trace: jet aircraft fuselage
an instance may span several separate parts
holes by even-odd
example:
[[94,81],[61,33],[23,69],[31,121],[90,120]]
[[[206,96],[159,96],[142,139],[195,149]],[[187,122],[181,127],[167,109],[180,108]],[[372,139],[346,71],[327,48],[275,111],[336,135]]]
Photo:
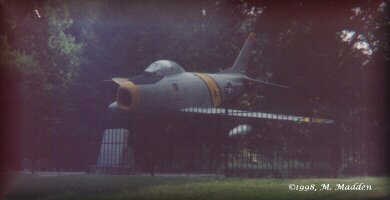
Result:
[[[141,111],[141,112],[172,111],[183,109],[189,107],[218,107],[232,101],[235,97],[239,96],[244,92],[246,76],[241,74],[227,73],[218,73],[214,74],[185,72],[182,67],[172,61],[164,60],[160,60],[153,63],[146,69],[144,73],[135,78],[126,79],[118,78],[112,79],[120,85],[117,94],[117,101],[109,106],[113,109],[120,109],[124,111],[133,112]],[[166,72],[171,70],[171,74]]]

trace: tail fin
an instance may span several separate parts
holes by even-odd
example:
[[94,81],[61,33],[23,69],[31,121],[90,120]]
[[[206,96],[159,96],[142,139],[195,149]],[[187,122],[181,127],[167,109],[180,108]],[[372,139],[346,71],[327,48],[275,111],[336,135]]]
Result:
[[255,33],[253,32],[251,33],[250,33],[241,50],[232,67],[227,69],[222,72],[225,73],[240,73],[245,74],[247,70],[248,64],[250,58],[251,52],[254,46],[255,42]]
[[255,45],[255,33],[251,32],[245,42],[241,50],[232,67],[225,70],[220,73],[238,73],[242,74],[244,79],[249,83],[255,85],[264,85],[277,87],[282,88],[290,88],[287,86],[283,85],[269,82],[261,80],[251,78],[246,75],[251,54],[253,49]]

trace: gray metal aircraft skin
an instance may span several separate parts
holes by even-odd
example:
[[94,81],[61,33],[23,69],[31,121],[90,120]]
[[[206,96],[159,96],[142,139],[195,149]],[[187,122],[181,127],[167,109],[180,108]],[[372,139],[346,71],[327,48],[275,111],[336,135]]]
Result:
[[[156,83],[136,85],[139,92],[138,97],[139,98],[133,110],[129,110],[129,112],[139,112],[178,111],[181,109],[189,107],[217,107],[230,101],[235,97],[241,94],[244,90],[244,84],[242,80],[243,78],[238,75],[232,74],[201,74],[204,76],[212,77],[215,81],[219,93],[218,96],[214,96],[209,90],[211,90],[209,85],[196,74],[189,72],[184,72],[165,76]],[[163,60],[155,62],[158,64],[172,62],[170,61]]]
[[[179,65],[173,61],[165,60],[160,60],[153,63],[147,67],[143,73],[134,77],[128,78],[112,78],[119,86],[117,93],[116,101],[109,105],[109,108],[114,111],[122,111],[127,112],[131,115],[136,115],[141,114],[144,116],[151,114],[171,112],[175,111],[200,113],[219,114],[195,109],[196,108],[211,109],[223,106],[230,103],[233,99],[243,94],[248,84],[261,84],[278,87],[287,87],[280,85],[250,78],[246,74],[248,62],[254,43],[255,34],[251,33],[245,43],[234,63],[232,67],[225,70],[219,73],[199,73],[187,72]],[[303,122],[314,122],[311,118],[297,117]],[[315,119],[321,123],[328,123],[333,121],[322,119]],[[269,116],[264,118],[274,119],[272,116],[263,115],[256,116]]]

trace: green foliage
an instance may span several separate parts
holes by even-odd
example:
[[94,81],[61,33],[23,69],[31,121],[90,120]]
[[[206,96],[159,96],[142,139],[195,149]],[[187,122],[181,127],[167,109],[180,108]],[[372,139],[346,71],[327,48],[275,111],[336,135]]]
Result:
[[20,75],[21,73],[20,88],[22,94],[22,102],[28,102],[38,97],[37,94],[41,93],[40,89],[46,89],[39,86],[44,86],[47,84],[42,84],[48,79],[44,75],[44,71],[41,66],[37,57],[33,54],[29,54],[25,51],[16,49],[16,50],[12,49],[8,43],[7,38],[5,36],[1,38],[1,46],[3,50],[1,56],[3,63],[2,67],[6,67],[5,71],[6,70],[17,71]]
[[73,21],[70,17],[68,7],[64,6],[66,5],[54,7],[45,7],[48,14],[48,50],[52,53],[53,57],[51,60],[51,63],[56,70],[62,83],[62,87],[68,88],[71,83],[77,78],[79,70],[82,61],[81,54],[82,56],[83,44],[81,43],[77,43],[74,36],[72,34],[66,33],[72,25]]
[[5,68],[11,68],[11,63],[10,63],[13,59],[12,52],[13,54],[11,47],[10,47],[6,36],[0,36],[0,47],[2,50],[0,53],[0,67],[4,68],[5,71]]
[[[6,36],[2,36],[2,45],[4,50],[2,53],[2,60],[7,60],[6,66],[14,66],[22,75],[23,81],[32,82],[31,76],[38,77],[33,81],[42,80],[49,81],[42,87],[54,89],[58,88],[61,90],[68,88],[78,77],[79,68],[82,63],[83,44],[77,42],[75,38],[69,31],[73,23],[73,21],[69,14],[69,11],[66,3],[56,4],[56,6],[51,6],[49,1],[45,6],[45,15],[46,19],[39,19],[38,23],[30,18],[22,18],[17,15],[12,15],[8,18],[12,21],[23,20],[22,23],[35,25],[38,28],[28,32],[24,28],[32,29],[36,27],[27,26],[29,27],[16,26],[11,24],[10,34],[18,34],[23,32],[23,35],[15,40],[10,46]],[[11,12],[13,8],[9,8]],[[42,42],[46,41],[46,45]]]
[[18,70],[22,72],[27,76],[35,75],[39,76],[43,76],[41,74],[43,73],[41,69],[37,59],[32,55],[27,54],[25,51],[22,51],[16,50],[12,52],[12,57],[14,57],[10,59],[11,61],[13,60],[15,65],[18,69]]
[[[73,24],[73,20],[69,13],[69,9],[66,2],[59,2],[46,1],[40,6],[36,7],[29,4],[21,6],[19,3],[6,3],[4,9],[7,14],[7,32],[1,36],[1,62],[2,66],[19,74],[18,87],[21,98],[21,122],[23,134],[22,145],[29,145],[33,141],[37,134],[52,133],[57,122],[64,120],[71,104],[73,104],[69,98],[69,94],[79,77],[80,66],[84,63],[82,58],[84,45],[76,39],[71,30]],[[27,15],[24,9],[28,10],[37,8],[40,8],[41,18],[35,16]]]

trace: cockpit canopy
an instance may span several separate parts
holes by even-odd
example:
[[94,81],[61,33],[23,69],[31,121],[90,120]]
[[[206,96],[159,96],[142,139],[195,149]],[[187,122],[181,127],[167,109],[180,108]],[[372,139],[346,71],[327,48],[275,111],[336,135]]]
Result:
[[154,74],[160,76],[165,76],[180,73],[185,72],[185,71],[181,66],[174,62],[169,60],[158,60],[149,65],[145,70],[145,72],[153,73]]

